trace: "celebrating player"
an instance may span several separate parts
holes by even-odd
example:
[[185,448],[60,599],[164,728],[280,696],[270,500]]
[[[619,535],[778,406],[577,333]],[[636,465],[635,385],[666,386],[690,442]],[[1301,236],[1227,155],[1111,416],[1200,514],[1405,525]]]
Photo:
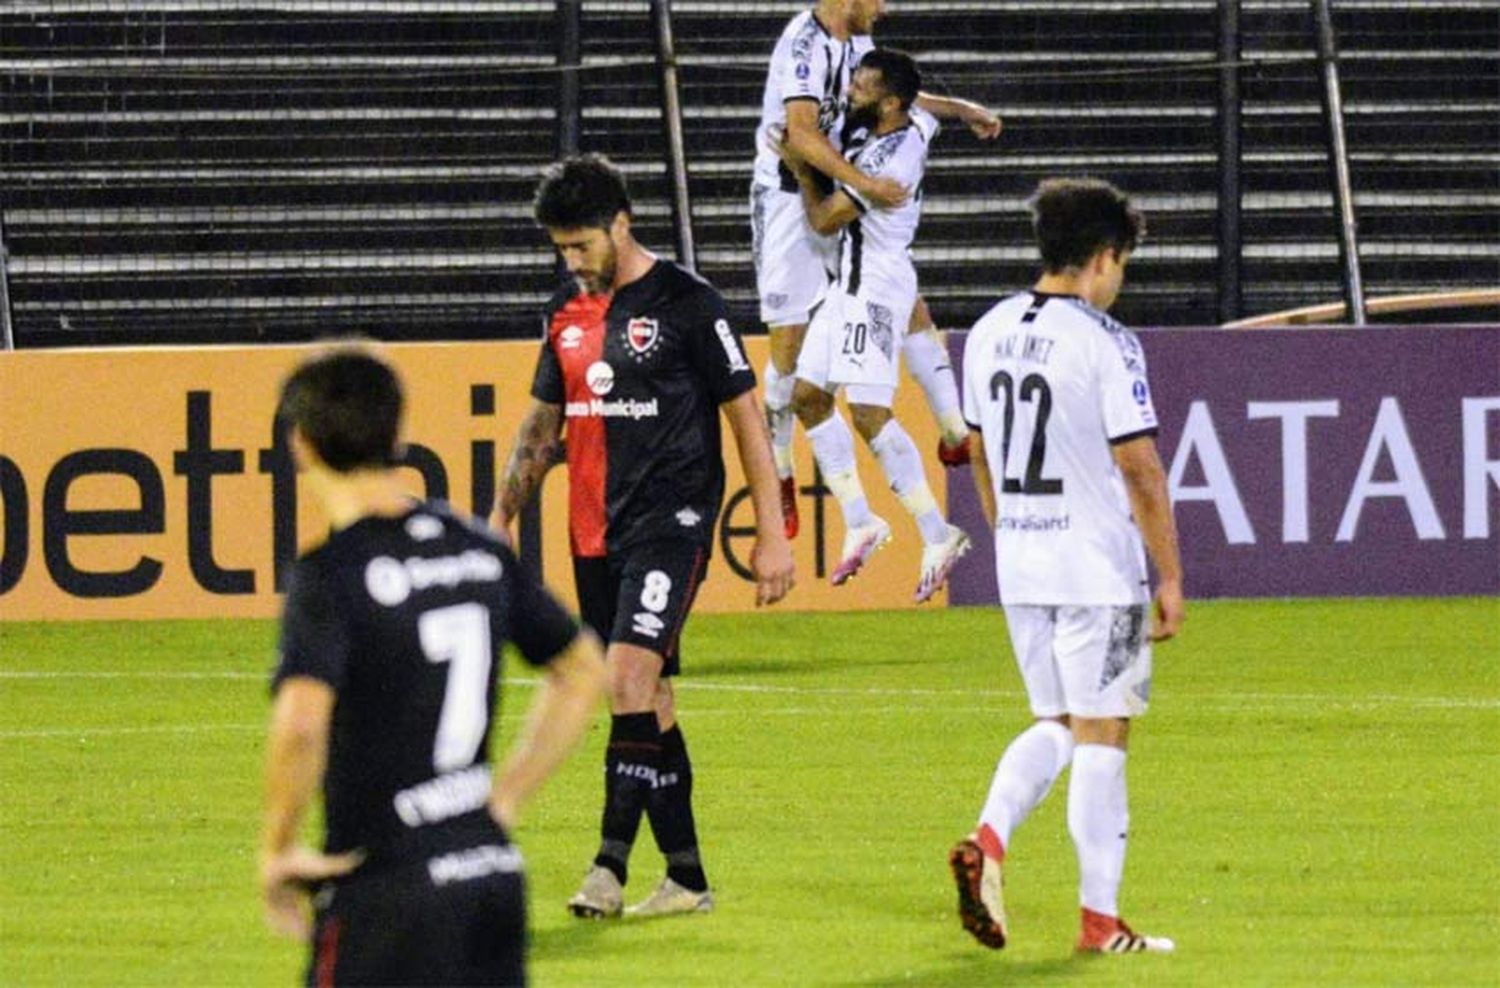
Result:
[[[894,179],[862,173],[844,158],[849,132],[844,116],[848,86],[861,58],[875,45],[868,34],[887,8],[884,0],[820,0],[815,8],[795,15],[783,30],[771,57],[756,140],[757,148],[751,192],[752,237],[761,318],[769,328],[771,357],[765,369],[765,394],[787,534],[795,538],[799,523],[792,454],[794,370],[810,317],[837,266],[837,239],[813,231],[803,213],[797,181],[779,154],[783,135],[792,152],[820,176],[819,182],[840,182],[874,207],[897,207],[917,190]],[[948,466],[968,462],[967,433],[947,352],[924,302],[919,297],[903,345],[908,368],[924,390],[942,432],[938,455]],[[994,139],[1001,131],[1001,120],[987,109],[967,100],[919,93],[916,105],[937,117],[963,121],[980,139]]]
[[[518,810],[583,735],[605,685],[600,644],[554,601],[491,534],[436,503],[414,501],[395,476],[403,398],[394,370],[369,352],[343,348],[303,363],[283,384],[279,414],[289,427],[292,452],[335,531],[326,543],[296,562],[287,596],[268,745],[260,877],[268,922],[281,933],[313,940],[309,984],[523,984],[526,932],[521,856],[507,836]],[[488,751],[498,693],[499,648],[512,641],[527,661],[547,669],[523,734],[493,784]],[[296,844],[298,826],[321,781],[327,834],[323,854]],[[307,889],[317,884],[315,925],[306,916]]]
[[[908,433],[892,416],[891,408],[899,378],[900,344],[917,298],[917,277],[908,252],[921,215],[920,193],[897,207],[878,207],[851,186],[840,184],[825,197],[811,168],[785,143],[786,164],[798,181],[809,223],[819,234],[841,233],[839,276],[809,327],[797,363],[793,405],[807,432],[823,476],[842,509],[846,528],[840,559],[830,578],[834,585],[845,583],[890,536],[890,525],[871,511],[857,472],[852,434],[833,404],[838,388],[845,388],[854,425],[878,458],[892,489],[915,519],[925,546],[914,600],[925,602],[943,585],[952,566],[971,546],[966,533],[946,521],[927,483],[920,454]],[[914,189],[920,186],[935,119],[911,108],[920,86],[920,72],[909,55],[890,49],[873,49],[864,56],[850,86],[846,129],[866,136],[848,158],[861,175],[889,179]]]
[[777,602],[793,585],[793,562],[778,508],[775,471],[749,364],[718,292],[701,278],[646,251],[631,235],[631,203],[620,171],[603,157],[586,155],[561,161],[548,172],[537,191],[535,213],[574,277],[552,300],[532,388],[533,401],[503,475],[493,523],[502,531],[538,488],[565,429],[570,488],[569,526],[576,584],[584,620],[609,640],[607,655],[612,723],[607,753],[600,849],[569,909],[583,918],[620,916],[628,862],[642,814],[647,813],[668,873],[656,891],[629,910],[634,915],[708,911],[714,903],[702,865],[691,801],[692,767],[676,716],[671,678],[679,672],[679,638],[708,559],[725,483],[718,415],[728,418],[750,490],[758,534],[751,557],[759,605]]
[[[1011,742],[999,761],[975,832],[955,846],[950,856],[963,924],[982,944],[999,949],[1007,938],[1001,874],[1014,829],[1030,814],[1071,761],[1067,819],[1079,861],[1082,928],[1076,948],[1085,952],[1172,951],[1171,939],[1137,934],[1121,920],[1118,902],[1128,827],[1125,767],[1130,720],[1146,712],[1151,679],[1151,642],[1172,638],[1184,620],[1182,572],[1167,486],[1154,439],[1157,427],[1142,349],[1134,333],[1105,314],[1119,294],[1127,261],[1143,233],[1144,220],[1119,190],[1098,180],[1050,180],[1042,183],[1031,203],[1044,272],[1031,290],[1004,299],[979,320],[966,342],[963,367],[965,415],[984,454],[974,458],[975,484],[994,533],[1000,599],[1035,723]],[[1158,575],[1153,621],[1143,541]]]

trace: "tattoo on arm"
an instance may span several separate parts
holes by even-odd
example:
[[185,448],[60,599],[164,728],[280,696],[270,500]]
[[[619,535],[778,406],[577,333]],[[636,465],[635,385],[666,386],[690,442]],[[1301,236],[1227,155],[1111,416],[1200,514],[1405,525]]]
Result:
[[500,483],[499,507],[507,519],[514,518],[536,493],[547,471],[558,461],[561,448],[561,406],[537,401],[521,425],[510,457],[507,463]]

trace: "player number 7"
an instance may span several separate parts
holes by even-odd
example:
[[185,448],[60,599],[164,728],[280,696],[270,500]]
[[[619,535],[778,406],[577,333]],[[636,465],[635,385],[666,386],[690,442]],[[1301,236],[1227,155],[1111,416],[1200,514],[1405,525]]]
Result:
[[483,738],[486,724],[487,682],[493,656],[488,608],[478,603],[465,603],[424,612],[418,620],[419,641],[426,659],[433,664],[449,663],[443,703],[434,741],[433,762],[435,770],[441,773],[464,768],[473,763]]

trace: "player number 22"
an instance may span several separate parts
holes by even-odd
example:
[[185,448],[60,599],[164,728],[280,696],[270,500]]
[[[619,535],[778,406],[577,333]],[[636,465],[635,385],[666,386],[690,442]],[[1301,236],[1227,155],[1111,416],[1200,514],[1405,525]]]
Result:
[[1018,393],[1011,373],[1002,370],[993,375],[990,382],[990,397],[992,401],[1000,401],[1002,390],[1004,395],[1002,446],[1002,463],[1005,471],[1009,468],[1011,443],[1014,425],[1016,399],[1034,403],[1036,408],[1035,423],[1024,478],[1019,480],[1002,473],[1002,492],[1035,495],[1061,494],[1063,490],[1062,479],[1041,477],[1046,451],[1046,428],[1052,406],[1052,396],[1046,379],[1038,373],[1031,373],[1021,380]]
[[478,603],[466,603],[423,612],[417,622],[421,648],[428,661],[435,664],[448,664],[445,693],[434,742],[433,761],[435,770],[441,773],[454,771],[473,764],[484,735],[487,719],[487,684],[493,655],[488,608]]

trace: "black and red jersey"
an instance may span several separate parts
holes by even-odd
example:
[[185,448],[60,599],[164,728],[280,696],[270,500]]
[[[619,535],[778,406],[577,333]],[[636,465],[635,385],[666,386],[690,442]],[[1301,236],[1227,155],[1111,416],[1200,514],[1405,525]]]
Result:
[[754,388],[755,377],[719,293],[703,279],[677,265],[660,260],[642,277],[611,294],[589,295],[572,284],[553,298],[545,318],[546,331],[532,387],[533,398],[563,406],[570,485],[570,541],[575,556],[599,557],[647,540],[679,538],[709,546],[725,487],[718,406]]

